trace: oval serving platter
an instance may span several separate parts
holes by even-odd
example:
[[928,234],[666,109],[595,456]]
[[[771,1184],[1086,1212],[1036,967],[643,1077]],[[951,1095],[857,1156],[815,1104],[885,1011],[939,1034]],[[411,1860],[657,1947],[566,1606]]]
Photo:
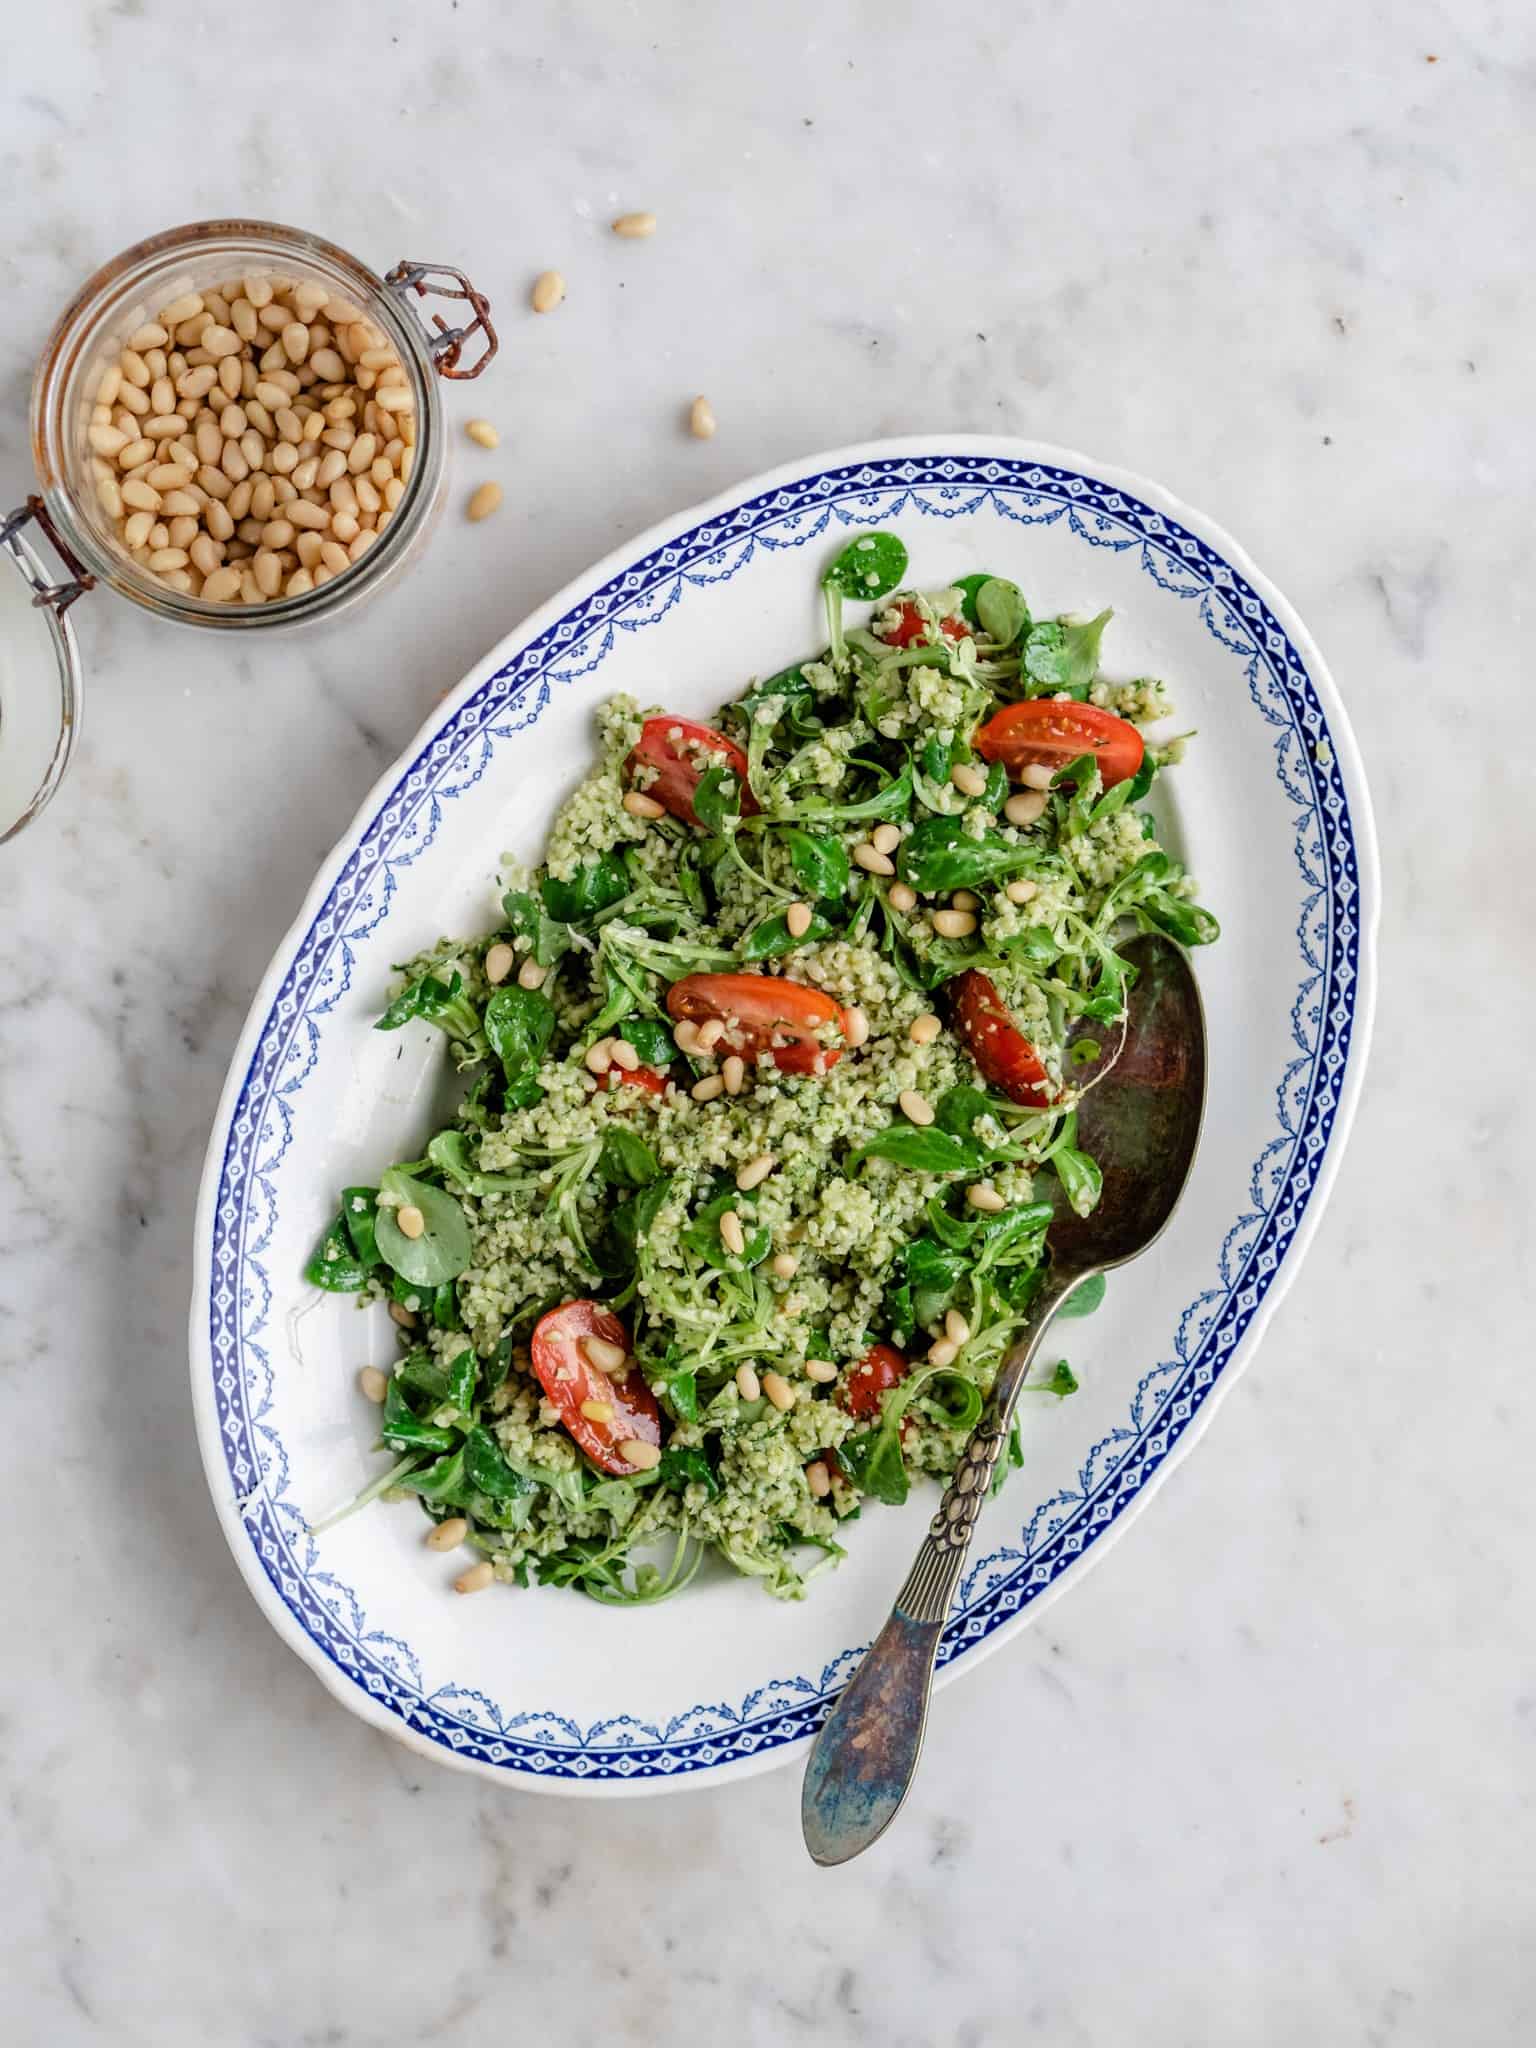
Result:
[[555,806],[592,760],[592,709],[614,690],[693,716],[823,644],[817,573],[852,531],[881,526],[902,534],[921,588],[982,567],[1020,582],[1038,615],[1115,608],[1102,659],[1111,676],[1163,675],[1182,729],[1199,730],[1184,765],[1158,782],[1165,840],[1187,860],[1224,934],[1197,962],[1211,1028],[1210,1111],[1196,1173],[1173,1227],[1152,1255],[1115,1280],[1099,1315],[1060,1330],[1081,1389],[1068,1401],[1043,1397],[1024,1418],[1025,1464],[987,1509],[941,1656],[941,1683],[997,1646],[1082,1573],[1202,1430],[1297,1268],[1329,1190],[1360,1086],[1372,1015],[1378,875],[1364,772],[1336,689],[1298,616],[1218,528],[1152,483],[1049,447],[989,437],[950,436],[873,443],[785,467],[655,529],[598,565],[506,638],[450,696],[375,789],[324,867],[258,991],[232,1064],[207,1155],[198,1218],[190,1358],[202,1456],[227,1539],[260,1607],[345,1706],[427,1756],[542,1790],[602,1794],[662,1790],[760,1770],[802,1752],[880,1621],[938,1494],[921,1487],[903,1510],[871,1507],[850,1530],[848,1559],[791,1606],[722,1570],[661,1607],[611,1610],[556,1589],[452,1597],[453,1562],[425,1550],[415,1505],[373,1506],[317,1538],[308,1527],[377,1475],[376,1413],[356,1391],[357,1368],[395,1350],[384,1313],[307,1289],[300,1271],[342,1184],[370,1180],[429,1128],[443,1073],[442,1039],[425,1026],[374,1033],[393,965],[444,933],[471,934],[495,923],[500,855],[537,856]]

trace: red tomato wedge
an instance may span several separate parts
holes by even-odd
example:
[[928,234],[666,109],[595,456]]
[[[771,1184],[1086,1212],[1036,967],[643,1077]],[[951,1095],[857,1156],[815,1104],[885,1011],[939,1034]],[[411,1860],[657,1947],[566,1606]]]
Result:
[[636,1086],[653,1095],[664,1095],[669,1085],[667,1077],[651,1068],[643,1066],[628,1070],[615,1063],[610,1063],[599,1078],[600,1087],[611,1090],[618,1085]]
[[1140,731],[1126,721],[1095,705],[1038,698],[1000,708],[975,734],[973,745],[985,761],[1002,761],[1012,779],[1017,780],[1025,766],[1039,764],[1058,770],[1085,753],[1095,756],[1106,789],[1135,775],[1144,760],[1144,744]]
[[885,1393],[905,1378],[910,1370],[910,1362],[898,1349],[884,1342],[873,1345],[859,1364],[849,1371],[837,1393],[838,1404],[859,1421],[878,1418]]
[[752,1056],[768,1050],[779,1070],[789,1073],[826,1073],[841,1057],[841,1047],[824,1045],[822,1035],[828,1026],[844,1029],[843,1009],[834,998],[823,991],[785,977],[746,973],[689,975],[671,986],[667,995],[667,1010],[674,1019],[703,1023],[712,1019],[724,1020],[727,1029],[715,1047]]
[[[583,1298],[546,1313],[536,1325],[531,1342],[532,1366],[548,1400],[558,1409],[565,1428],[591,1460],[610,1474],[625,1475],[637,1469],[622,1456],[618,1446],[630,1440],[659,1447],[661,1436],[660,1412],[640,1369],[633,1361],[625,1377],[615,1378],[590,1363],[579,1340],[595,1336],[629,1351],[628,1335],[618,1318],[597,1302]],[[584,1403],[605,1404],[610,1412],[608,1420],[582,1413]]]
[[[917,606],[909,601],[898,606],[898,619],[877,636],[890,645],[904,649],[925,637],[927,621]],[[971,631],[964,619],[948,616],[940,621],[941,632],[956,643]]]
[[693,809],[693,795],[709,763],[699,760],[700,752],[721,757],[741,783],[742,815],[750,815],[760,809],[748,787],[748,758],[732,740],[705,725],[681,717],[661,716],[645,720],[640,737],[625,766],[632,777],[641,766],[650,772],[643,789],[671,814],[696,828],[700,823]]
[[983,1078],[1016,1103],[1031,1108],[1048,1107],[1051,1100],[1047,1071],[1029,1040],[1021,1033],[991,979],[977,970],[968,970],[948,984],[955,1024]]

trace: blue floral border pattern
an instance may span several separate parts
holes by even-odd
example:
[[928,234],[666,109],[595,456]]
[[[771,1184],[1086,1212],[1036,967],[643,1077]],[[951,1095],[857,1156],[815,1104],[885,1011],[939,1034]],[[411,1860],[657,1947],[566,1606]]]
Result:
[[353,1591],[322,1570],[302,1513],[287,1497],[288,1461],[271,1417],[274,1383],[265,1337],[272,1290],[263,1262],[276,1214],[275,1172],[290,1141],[296,1100],[316,1062],[324,1019],[350,984],[355,943],[387,915],[399,874],[431,843],[452,800],[488,772],[498,744],[513,742],[537,720],[554,691],[596,672],[621,633],[642,632],[698,586],[731,578],[761,549],[799,548],[849,527],[962,516],[986,505],[1024,527],[1065,522],[1079,540],[1134,556],[1159,587],[1196,606],[1207,631],[1241,663],[1255,710],[1271,729],[1275,772],[1292,807],[1304,904],[1297,934],[1300,979],[1291,1017],[1294,1052],[1275,1088],[1275,1134],[1252,1169],[1246,1209],[1229,1228],[1211,1284],[1182,1312],[1170,1356],[1140,1381],[1126,1422],[1093,1447],[1075,1487],[1042,1504],[1017,1539],[971,1569],[942,1645],[941,1662],[963,1655],[1036,1598],[1107,1530],[1156,1473],[1207,1398],[1274,1280],[1319,1178],[1350,1053],[1359,966],[1360,882],[1354,830],[1319,699],[1299,654],[1255,590],[1200,538],[1129,494],[1068,470],[1002,458],[907,456],[814,473],[737,505],[643,556],[571,610],[481,686],[406,770],[375,815],[303,938],[267,1015],[232,1115],[216,1202],[209,1306],[215,1401],[229,1479],[261,1566],[297,1624],[338,1670],[416,1733],[458,1756],[545,1778],[620,1779],[683,1776],[754,1756],[813,1733],[863,1651],[848,1649],[821,1672],[764,1685],[738,1704],[700,1703],[659,1727],[621,1716],[585,1728],[554,1712],[507,1713],[485,1695],[450,1684],[428,1690],[410,1646],[371,1627]]

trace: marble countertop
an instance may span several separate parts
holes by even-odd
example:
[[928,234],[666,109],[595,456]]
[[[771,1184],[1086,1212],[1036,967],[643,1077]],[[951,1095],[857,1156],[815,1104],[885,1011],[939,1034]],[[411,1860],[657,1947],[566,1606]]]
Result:
[[[27,492],[26,385],[47,324],[94,265],[173,220],[244,211],[314,226],[382,267],[404,255],[463,264],[502,313],[502,361],[452,408],[499,421],[503,512],[471,529],[456,508],[487,467],[461,440],[451,507],[415,574],[341,632],[239,650],[168,632],[104,596],[78,612],[91,689],[77,765],[46,819],[0,855],[0,1389],[0,1611],[0,2035],[9,2043],[278,2048],[521,2035],[551,2043],[1003,2043],[1501,2048],[1536,2036],[1536,1672],[1531,1646],[1533,1536],[1528,1054],[1536,824],[1519,625],[1530,581],[1536,32],[1500,4],[1023,9],[937,27],[915,7],[451,0],[326,11],[270,0],[256,19],[165,0],[54,0],[46,41],[12,45],[0,87],[0,503]],[[1344,689],[1374,782],[1388,889],[1375,1065],[1329,1218],[1257,1361],[1155,1507],[1072,1596],[938,1703],[929,1759],[900,1833],[844,1873],[813,1873],[797,1839],[797,1773],[622,1807],[546,1800],[436,1771],[340,1711],[256,1613],[216,1528],[194,1448],[184,1352],[195,1183],[224,1068],[253,987],[323,854],[437,697],[506,627],[625,535],[751,472],[832,443],[944,426],[1029,433],[1156,476],[1228,525],[1308,617]],[[570,299],[545,321],[524,311],[532,274],[562,268]],[[662,219],[653,244],[617,244],[604,223],[642,205]],[[696,390],[713,400],[718,437],[690,441],[682,417]]]

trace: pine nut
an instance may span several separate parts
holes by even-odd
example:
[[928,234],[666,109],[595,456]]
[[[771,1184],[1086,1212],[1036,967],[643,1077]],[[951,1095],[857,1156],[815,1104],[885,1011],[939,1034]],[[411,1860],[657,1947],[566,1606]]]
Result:
[[[219,386],[222,393],[229,398],[234,398],[242,392],[244,385],[244,370],[250,366],[242,363],[238,357],[230,356],[219,361],[217,366]],[[251,384],[254,390],[254,373]]]
[[958,1354],[959,1348],[957,1343],[946,1337],[933,1341],[927,1352],[927,1359],[930,1364],[937,1366],[948,1366]]
[[132,512],[127,518],[123,532],[124,543],[131,550],[142,548],[146,543],[154,522],[153,510],[140,509]]
[[950,904],[952,908],[965,911],[976,912],[981,908],[980,899],[969,889],[957,889],[951,893]]
[[694,1084],[690,1091],[692,1099],[699,1102],[706,1102],[714,1100],[724,1093],[725,1085],[723,1078],[718,1074],[705,1077]]
[[654,234],[657,224],[655,213],[647,211],[638,211],[621,215],[612,222],[612,231],[618,236],[628,239],[646,238]]
[[364,1366],[358,1374],[358,1387],[366,1399],[376,1404],[382,1404],[386,1397],[389,1383],[387,1375],[381,1369],[371,1366]]
[[727,1209],[719,1218],[718,1231],[723,1244],[734,1256],[741,1257],[745,1251],[745,1234],[741,1218],[735,1210]]
[[924,1013],[913,1020],[909,1027],[908,1034],[910,1041],[915,1044],[924,1045],[931,1043],[939,1036],[943,1028],[941,1019],[932,1013]]
[[934,912],[931,920],[934,931],[941,937],[955,939],[969,936],[977,930],[977,919],[974,913],[961,910],[947,909]]
[[167,545],[152,551],[147,565],[154,573],[160,574],[185,567],[190,558],[184,550]]
[[408,386],[381,385],[375,391],[374,402],[380,410],[389,413],[408,415],[414,410],[415,402],[414,394]]
[[288,518],[295,526],[316,530],[322,530],[333,523],[328,509],[313,504],[301,498],[296,500],[286,508]]
[[697,1027],[691,1020],[683,1019],[675,1025],[672,1033],[674,1042],[678,1050],[687,1055],[693,1055],[697,1049]]
[[891,907],[902,913],[909,913],[915,908],[918,900],[915,892],[908,884],[898,881],[893,883],[887,892],[887,900]]
[[222,550],[210,533],[204,531],[191,541],[189,552],[193,565],[205,577],[214,573],[221,564]]
[[1028,790],[1011,796],[1004,805],[1004,815],[1008,822],[1021,827],[1026,827],[1035,823],[1042,817],[1047,807],[1047,799],[1043,792]]
[[[416,1326],[418,1319],[415,1313],[408,1309],[401,1303],[392,1300],[388,1305],[388,1312],[392,1320],[403,1329],[411,1329]],[[206,584],[202,595],[207,596]]]
[[529,990],[536,990],[542,986],[547,976],[547,970],[530,956],[523,961],[518,971],[517,979],[520,986]]
[[125,383],[117,397],[118,413],[114,415],[114,422],[120,423],[121,414],[125,412],[135,419],[149,415],[150,403],[145,391]]
[[775,1169],[777,1161],[773,1154],[764,1153],[749,1161],[738,1170],[735,1178],[738,1189],[748,1192],[760,1185]]
[[634,1470],[652,1470],[660,1464],[661,1452],[658,1446],[635,1439],[621,1441],[617,1447],[618,1453]]
[[853,847],[852,858],[861,869],[876,875],[889,876],[895,873],[894,863],[870,842],[864,842]]
[[949,773],[952,785],[963,794],[975,798],[985,793],[988,778],[985,770],[973,763],[961,763],[954,766]]
[[761,1375],[762,1391],[774,1408],[785,1413],[795,1405],[796,1395],[794,1387],[777,1371],[769,1370]]
[[1045,791],[1050,789],[1054,780],[1055,770],[1044,763],[1026,763],[1020,771],[1019,780],[1026,788],[1037,791]]
[[717,420],[709,400],[701,395],[693,400],[689,414],[689,426],[691,434],[696,438],[705,439],[712,438],[717,430]]
[[319,533],[309,530],[295,533],[290,532],[291,547],[300,566],[313,571],[324,566],[322,562],[324,544]]
[[515,957],[512,946],[504,942],[497,942],[488,949],[484,961],[484,970],[487,982],[493,985],[498,985],[506,980],[513,968]]
[[531,289],[530,302],[533,310],[539,314],[545,314],[555,309],[562,301],[566,292],[566,283],[560,272],[548,269],[536,277]]
[[123,384],[123,373],[120,365],[111,365],[102,373],[95,395],[95,402],[110,408],[116,401]]
[[446,1518],[429,1530],[425,1538],[426,1547],[436,1552],[444,1552],[460,1546],[469,1532],[469,1521],[463,1516],[455,1515]]
[[580,1348],[588,1363],[607,1376],[624,1377],[628,1355],[623,1346],[595,1335],[587,1335],[580,1339]]
[[468,439],[485,449],[495,449],[499,444],[499,435],[495,427],[488,421],[479,418],[468,421],[465,430]]
[[309,593],[314,587],[313,574],[308,570],[301,568],[289,578],[285,587],[285,596],[297,596]]
[[1005,1199],[989,1182],[971,1184],[966,1191],[967,1202],[977,1210],[987,1213],[998,1213],[1006,1207]]
[[803,902],[795,902],[790,905],[785,914],[786,927],[790,935],[796,938],[803,937],[810,927],[812,920],[812,912],[810,906]]
[[599,1075],[605,1074],[611,1064],[612,1037],[604,1036],[588,1047],[584,1055],[584,1063],[589,1072]]
[[817,1459],[806,1466],[805,1474],[809,1490],[812,1496],[819,1499],[827,1497],[831,1491],[831,1480],[827,1465],[823,1460]]
[[833,1362],[814,1359],[807,1359],[805,1366],[806,1376],[814,1382],[821,1384],[831,1384],[838,1376],[838,1368]]
[[886,822],[878,825],[871,833],[870,840],[876,851],[886,855],[894,853],[901,844],[901,831],[895,823]]
[[93,425],[88,430],[88,439],[90,446],[102,455],[117,455],[128,443],[130,437],[112,426]]
[[154,443],[142,437],[137,440],[128,442],[118,453],[117,460],[119,467],[127,474],[143,467],[152,461],[155,452]]
[[725,1033],[726,1027],[724,1021],[718,1018],[711,1018],[696,1026],[696,1043],[700,1052],[710,1053]]
[[630,1042],[620,1037],[615,1037],[611,1043],[610,1056],[613,1063],[625,1071],[634,1072],[641,1064],[638,1052]]
[[740,1398],[745,1401],[754,1402],[760,1398],[762,1390],[758,1375],[752,1366],[745,1363],[738,1367],[735,1376],[735,1382]]
[[479,522],[493,514],[501,506],[503,494],[500,485],[493,481],[487,481],[478,487],[469,499],[466,509],[468,518],[474,522]]
[[920,1127],[927,1127],[935,1121],[935,1112],[931,1105],[921,1093],[909,1089],[901,1092],[898,1098],[898,1105],[910,1122]]
[[732,1097],[741,1093],[745,1078],[745,1062],[740,1056],[731,1054],[722,1062],[721,1075],[726,1093]]
[[654,819],[665,815],[665,806],[642,791],[630,790],[623,795],[622,805],[626,812],[632,816],[643,819]]
[[945,1335],[958,1346],[963,1346],[968,1342],[971,1334],[970,1327],[966,1319],[957,1309],[951,1308],[946,1313],[944,1321]]
[[141,353],[147,349],[162,347],[168,340],[168,333],[164,327],[154,322],[147,322],[129,336],[128,349]]
[[[259,593],[265,598],[272,598],[278,595],[283,583],[283,565],[277,554],[267,549],[260,549],[252,560],[251,571]],[[407,1228],[402,1221],[402,1229]]]
[[788,1252],[781,1252],[773,1258],[771,1269],[776,1277],[786,1280],[793,1277],[798,1270],[799,1260],[795,1254]]
[[461,1595],[474,1593],[489,1587],[494,1582],[494,1568],[490,1560],[483,1560],[468,1569],[454,1581],[454,1591]]
[[97,487],[98,499],[107,516],[115,521],[121,521],[123,517],[123,504],[120,486],[114,478],[108,477],[99,481]]
[[340,513],[333,513],[331,519],[331,531],[335,538],[343,544],[349,546],[357,538],[361,526],[355,515]]
[[319,377],[332,381],[344,377],[346,367],[343,357],[334,349],[326,346],[316,347],[312,346],[309,357],[309,364]]
[[237,567],[230,566],[218,569],[205,580],[201,594],[206,600],[218,602],[228,601],[238,597],[241,584],[241,575]]
[[210,357],[216,360],[236,355],[244,347],[241,338],[233,329],[214,324],[204,328],[197,338],[198,345],[205,350]]
[[845,1044],[851,1049],[857,1049],[866,1043],[870,1034],[870,1025],[866,1014],[861,1006],[845,1006],[842,1012],[842,1033]]
[[397,1210],[395,1219],[402,1234],[410,1239],[417,1239],[422,1236],[425,1228],[425,1219],[422,1211],[413,1204],[405,1204]]
[[580,1404],[580,1412],[584,1418],[595,1423],[603,1424],[612,1423],[615,1411],[612,1403],[595,1399],[587,1399]]
[[158,513],[161,507],[160,494],[144,482],[131,476],[121,487],[124,503],[137,509]]

